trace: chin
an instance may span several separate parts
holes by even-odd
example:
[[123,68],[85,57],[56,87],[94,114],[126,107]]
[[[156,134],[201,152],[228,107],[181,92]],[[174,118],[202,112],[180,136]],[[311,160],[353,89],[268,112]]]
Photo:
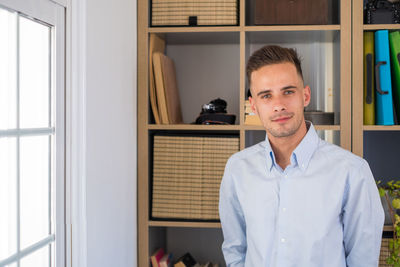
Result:
[[279,138],[288,137],[293,135],[297,133],[301,125],[301,122],[296,128],[296,125],[281,125],[277,127],[264,127],[266,128],[268,133],[275,137]]

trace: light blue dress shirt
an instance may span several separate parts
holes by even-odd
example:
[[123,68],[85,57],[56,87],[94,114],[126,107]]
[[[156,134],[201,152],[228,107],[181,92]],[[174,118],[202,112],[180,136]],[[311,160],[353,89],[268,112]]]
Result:
[[268,139],[260,143],[236,153],[228,160],[221,185],[219,209],[224,239],[222,248],[227,266],[270,267],[377,267],[378,263],[384,219],[384,214],[376,184],[367,162],[363,159],[339,147],[326,142],[319,138],[313,126],[308,123],[309,129],[304,138],[291,155],[291,164],[284,170],[277,164]]

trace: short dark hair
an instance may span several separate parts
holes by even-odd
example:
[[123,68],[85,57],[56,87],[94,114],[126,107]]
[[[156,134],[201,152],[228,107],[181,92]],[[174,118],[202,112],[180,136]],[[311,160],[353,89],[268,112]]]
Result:
[[298,55],[295,49],[290,48],[286,48],[274,45],[266,45],[253,53],[247,62],[246,71],[248,82],[251,83],[251,74],[259,69],[264,66],[275,64],[284,63],[290,63],[294,64],[299,75],[303,80],[303,76],[301,66],[301,60]]

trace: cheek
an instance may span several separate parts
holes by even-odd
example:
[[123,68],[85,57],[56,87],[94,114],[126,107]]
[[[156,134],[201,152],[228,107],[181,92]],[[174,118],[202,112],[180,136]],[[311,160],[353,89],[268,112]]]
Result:
[[261,118],[263,118],[268,117],[271,112],[270,110],[271,108],[267,105],[263,104],[256,106],[257,111],[257,115]]

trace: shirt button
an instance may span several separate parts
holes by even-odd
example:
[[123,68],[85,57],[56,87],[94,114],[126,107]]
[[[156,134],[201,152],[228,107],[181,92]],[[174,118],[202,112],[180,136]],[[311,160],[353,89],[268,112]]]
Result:
[[286,212],[286,208],[282,208],[282,211],[285,212]]
[[289,175],[284,175],[285,178],[289,177],[287,176]]
[[304,168],[305,165],[304,164],[300,165]]
[[285,238],[281,238],[281,242],[284,243],[286,241]]

